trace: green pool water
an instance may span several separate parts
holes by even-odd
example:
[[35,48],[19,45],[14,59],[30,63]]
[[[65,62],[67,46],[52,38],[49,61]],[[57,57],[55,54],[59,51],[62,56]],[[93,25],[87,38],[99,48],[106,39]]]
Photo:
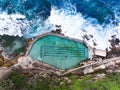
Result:
[[35,60],[37,60],[51,65],[56,67],[60,69],[67,69],[72,68],[79,64],[82,61],[87,59],[88,57],[88,48],[82,43],[71,40],[57,36],[52,35],[48,35],[38,39],[32,46],[32,47],[29,52],[28,55],[34,59]]

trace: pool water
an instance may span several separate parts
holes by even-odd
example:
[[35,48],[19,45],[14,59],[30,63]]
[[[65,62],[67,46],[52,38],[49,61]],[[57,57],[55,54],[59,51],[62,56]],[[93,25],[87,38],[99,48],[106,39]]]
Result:
[[45,36],[44,36],[38,39],[38,40],[33,43],[32,47],[29,52],[28,55],[33,58],[32,59],[40,61],[51,65],[57,68],[62,69],[67,69],[72,68],[79,64],[82,61],[87,59],[88,57],[88,49],[86,45],[82,43],[76,41],[61,37],[52,35],[47,35]]

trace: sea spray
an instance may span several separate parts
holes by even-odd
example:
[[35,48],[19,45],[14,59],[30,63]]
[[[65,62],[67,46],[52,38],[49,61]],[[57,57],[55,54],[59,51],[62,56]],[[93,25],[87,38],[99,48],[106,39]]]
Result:
[[0,26],[0,35],[5,35],[3,34],[14,36],[22,36],[25,38],[30,38],[44,33],[49,32],[53,29],[55,30],[56,29],[55,25],[61,25],[62,32],[65,36],[69,36],[70,37],[75,38],[86,41],[88,44],[94,48],[101,49],[105,50],[105,49],[110,47],[111,46],[109,40],[113,38],[110,36],[115,36],[116,38],[120,38],[120,11],[119,13],[120,6],[119,8],[120,1],[118,0],[113,0],[115,1],[109,0],[59,0],[32,0],[20,0],[22,1],[16,0],[7,1],[2,0],[0,3]]
[[[100,49],[104,49],[108,48],[110,44],[109,45],[108,38],[107,38],[108,36],[110,40],[110,36],[115,33],[112,32],[114,32],[113,30],[106,32],[105,32],[108,27],[104,27],[103,29],[102,25],[101,25],[93,18],[89,18],[85,19],[81,14],[82,13],[70,14],[69,12],[69,15],[67,11],[67,13],[63,10],[58,10],[54,8],[51,11],[51,15],[48,19],[48,22],[49,20],[50,24],[55,25],[61,25],[62,33],[66,36],[67,36],[78,39],[86,41],[90,46]],[[93,36],[94,37],[90,37],[88,41],[86,38],[83,38],[86,34],[89,38],[89,36]],[[94,45],[94,41],[97,45],[95,47]]]
[[17,36],[21,36],[19,37],[23,36],[23,32],[24,30],[28,30],[29,25],[27,20],[26,19],[24,15],[18,14],[14,14],[8,15],[7,13],[3,12],[4,13],[0,13],[0,35],[4,35]]

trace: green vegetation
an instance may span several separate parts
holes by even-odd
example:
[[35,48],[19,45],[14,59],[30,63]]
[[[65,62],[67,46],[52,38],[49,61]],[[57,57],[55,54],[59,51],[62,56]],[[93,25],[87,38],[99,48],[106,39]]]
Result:
[[13,47],[14,45],[15,37],[13,36],[14,37],[5,35],[1,37],[4,41],[3,44],[4,47]]
[[21,52],[25,52],[25,47],[21,47],[19,48],[14,50],[14,54],[18,54],[17,55]]
[[7,55],[11,56],[12,54],[13,57],[21,53],[21,52],[24,53],[25,52],[27,43],[25,39],[24,38],[24,37],[13,36],[3,35],[4,36],[0,36],[0,39],[1,45],[4,49],[5,50]]
[[94,78],[94,75],[89,75],[85,77],[81,78],[83,79],[78,79],[78,77],[74,76],[71,77],[72,81],[72,85],[71,83],[70,88],[72,88],[72,90],[120,90],[120,73],[112,73],[114,74],[110,74],[106,76],[106,77],[102,79],[96,80],[92,79]]
[[41,77],[38,75],[39,76],[28,77],[15,72],[9,77],[9,79],[2,81],[0,81],[0,90],[9,90],[7,89],[12,90],[120,90],[120,73],[115,73],[107,75],[106,76],[105,78],[101,79],[96,79],[98,80],[92,79],[96,76],[94,75],[88,75],[80,77],[81,76],[74,76],[76,75],[69,76],[69,79],[73,82],[69,83],[62,78],[62,79],[49,78],[45,79],[46,78]]
[[26,87],[28,79],[28,78],[24,76],[17,73],[18,72],[13,72],[13,73],[10,78],[14,84],[14,85],[16,89],[20,89]]

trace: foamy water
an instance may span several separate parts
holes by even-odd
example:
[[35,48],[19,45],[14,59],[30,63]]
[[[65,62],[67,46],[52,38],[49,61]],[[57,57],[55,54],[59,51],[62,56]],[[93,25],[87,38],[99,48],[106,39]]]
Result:
[[[61,25],[62,33],[63,33],[67,36],[74,38],[80,39],[86,41],[89,45],[98,49],[103,49],[103,50],[110,47],[110,42],[107,40],[110,40],[112,35],[116,35],[116,37],[120,38],[120,24],[117,26],[112,25],[114,24],[109,24],[104,27],[101,25],[97,23],[98,22],[94,20],[96,19],[90,18],[91,19],[86,19],[79,13],[73,14],[75,15],[69,14],[69,15],[63,10],[60,12],[59,10],[53,9],[52,8],[51,15],[48,20],[49,20],[49,22],[53,25]],[[89,39],[89,40],[84,39],[83,36],[86,35],[87,35]],[[94,46],[94,44],[95,43],[98,45]],[[89,37],[92,35],[94,37]],[[94,22],[96,23],[93,23]]]
[[26,19],[24,15],[18,14],[14,14],[8,15],[8,14],[4,12],[0,14],[0,35],[4,35],[17,36],[21,36],[19,37],[23,36],[22,31],[26,29],[27,31],[27,29],[29,25],[28,26],[28,21]]
[[[2,34],[17,36],[15,35],[22,36],[27,37],[27,38],[36,36],[40,34],[48,32],[53,29],[55,29],[55,25],[61,25],[62,32],[65,36],[69,36],[69,37],[78,39],[86,41],[90,46],[94,48],[101,49],[105,50],[105,49],[110,47],[110,42],[107,40],[111,39],[112,34],[113,35],[116,35],[117,38],[120,38],[120,23],[116,26],[112,24],[111,23],[105,26],[99,24],[96,19],[90,17],[86,19],[80,14],[82,13],[76,13],[76,10],[73,14],[73,10],[72,13],[61,9],[62,10],[60,10],[53,8],[52,8],[50,16],[47,20],[42,22],[43,23],[42,25],[40,20],[38,20],[33,22],[31,21],[27,21],[26,17],[23,15],[19,14],[15,14],[9,15],[5,13],[0,14],[0,35],[4,35]],[[35,30],[33,30],[33,26],[29,27],[31,26],[29,24],[32,22],[33,25],[36,25],[37,29]],[[90,39],[88,40],[85,38],[84,37],[85,35]],[[98,45],[94,46],[94,44],[95,43]],[[116,18],[118,18],[117,15]]]

